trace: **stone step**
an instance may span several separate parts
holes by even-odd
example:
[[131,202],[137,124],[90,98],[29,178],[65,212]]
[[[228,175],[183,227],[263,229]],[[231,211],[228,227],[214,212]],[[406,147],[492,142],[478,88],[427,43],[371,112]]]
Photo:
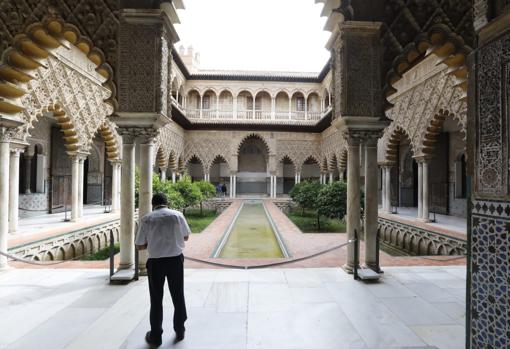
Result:
[[371,269],[367,268],[359,268],[358,271],[358,275],[361,280],[376,280],[380,279],[381,275],[375,272]]

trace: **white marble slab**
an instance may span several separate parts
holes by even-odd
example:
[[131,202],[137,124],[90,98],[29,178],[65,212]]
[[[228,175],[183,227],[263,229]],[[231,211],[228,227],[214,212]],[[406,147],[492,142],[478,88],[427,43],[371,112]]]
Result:
[[[185,291],[188,309],[186,339],[179,344],[173,345],[172,313],[173,309],[167,285],[165,286],[164,313],[164,342],[162,348],[222,349],[353,348],[367,349],[384,348],[460,348],[464,340],[463,325],[465,310],[462,268],[418,267],[387,268],[381,283],[371,284],[355,281],[340,268],[243,270],[185,270]],[[109,286],[107,270],[61,270],[39,269],[10,271],[0,278],[0,349],[41,348],[147,348],[144,339],[145,332],[149,330],[149,298],[147,277],[128,285]]]

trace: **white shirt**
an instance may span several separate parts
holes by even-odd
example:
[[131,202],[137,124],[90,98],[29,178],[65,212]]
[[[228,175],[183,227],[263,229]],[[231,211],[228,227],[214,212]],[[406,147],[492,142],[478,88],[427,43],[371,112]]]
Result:
[[159,208],[148,214],[142,218],[135,243],[138,245],[147,245],[149,258],[154,258],[173,257],[182,254],[185,244],[184,237],[188,237],[191,232],[187,222],[183,214],[178,211],[165,208]]

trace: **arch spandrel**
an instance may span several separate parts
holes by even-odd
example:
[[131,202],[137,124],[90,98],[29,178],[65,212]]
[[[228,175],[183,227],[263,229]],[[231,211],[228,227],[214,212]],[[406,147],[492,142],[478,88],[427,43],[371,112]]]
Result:
[[389,118],[393,120],[392,124],[385,130],[383,137],[379,140],[378,147],[378,162],[383,163],[386,159],[386,152],[392,133],[398,128],[403,129],[410,139],[414,156],[424,156],[427,151],[424,152],[424,145],[430,135],[428,130],[433,122],[438,119],[443,111],[447,110],[459,124],[462,132],[465,136],[467,123],[466,102],[461,99],[462,90],[454,86],[456,83],[454,78],[447,74],[446,70],[443,70],[430,78],[411,87],[395,96],[391,101],[395,105],[388,113]]

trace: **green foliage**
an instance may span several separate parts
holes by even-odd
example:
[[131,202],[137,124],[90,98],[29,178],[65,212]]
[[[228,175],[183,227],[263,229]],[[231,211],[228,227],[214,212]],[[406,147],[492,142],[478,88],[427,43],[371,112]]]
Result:
[[185,176],[184,178],[172,185],[176,191],[180,194],[183,200],[183,212],[185,212],[185,209],[194,206],[198,205],[202,200],[202,194],[198,186],[194,185],[189,177]]
[[200,210],[193,209],[189,209],[186,213],[186,218],[191,229],[192,233],[199,233],[203,231],[218,215],[215,210],[203,210],[201,213]]
[[[109,247],[100,250],[96,252],[91,254],[85,255],[79,258],[81,260],[94,261],[98,260],[103,261],[109,258]],[[114,246],[114,254],[116,254],[120,252],[120,246],[117,242]]]
[[312,182],[308,181],[304,181],[294,186],[290,193],[291,198],[302,208],[303,212],[307,209],[316,209],[317,199],[320,190],[322,185],[315,181]]
[[140,184],[140,174],[138,168],[136,168],[135,173],[135,208],[138,208],[139,206],[139,202]]
[[316,202],[316,208],[319,215],[339,220],[343,219],[346,213],[347,191],[347,184],[342,181],[336,181],[328,185],[323,186],[320,190]]
[[209,199],[215,197],[216,193],[216,189],[214,185],[209,182],[205,181],[200,181],[192,183],[196,186],[197,186],[200,191],[202,195],[202,200],[204,201]]
[[180,193],[176,189],[174,184],[170,181],[162,181],[160,177],[156,174],[153,174],[153,180],[152,178],[153,186],[153,193],[164,193],[167,197],[169,203],[169,207],[173,209],[179,210],[183,208],[185,204],[184,199]]
[[323,217],[321,220],[320,228],[317,227],[317,216],[316,212],[312,210],[308,210],[304,212],[298,211],[293,210],[287,214],[289,218],[302,232],[307,233],[345,233],[345,224],[339,220],[326,218]]

